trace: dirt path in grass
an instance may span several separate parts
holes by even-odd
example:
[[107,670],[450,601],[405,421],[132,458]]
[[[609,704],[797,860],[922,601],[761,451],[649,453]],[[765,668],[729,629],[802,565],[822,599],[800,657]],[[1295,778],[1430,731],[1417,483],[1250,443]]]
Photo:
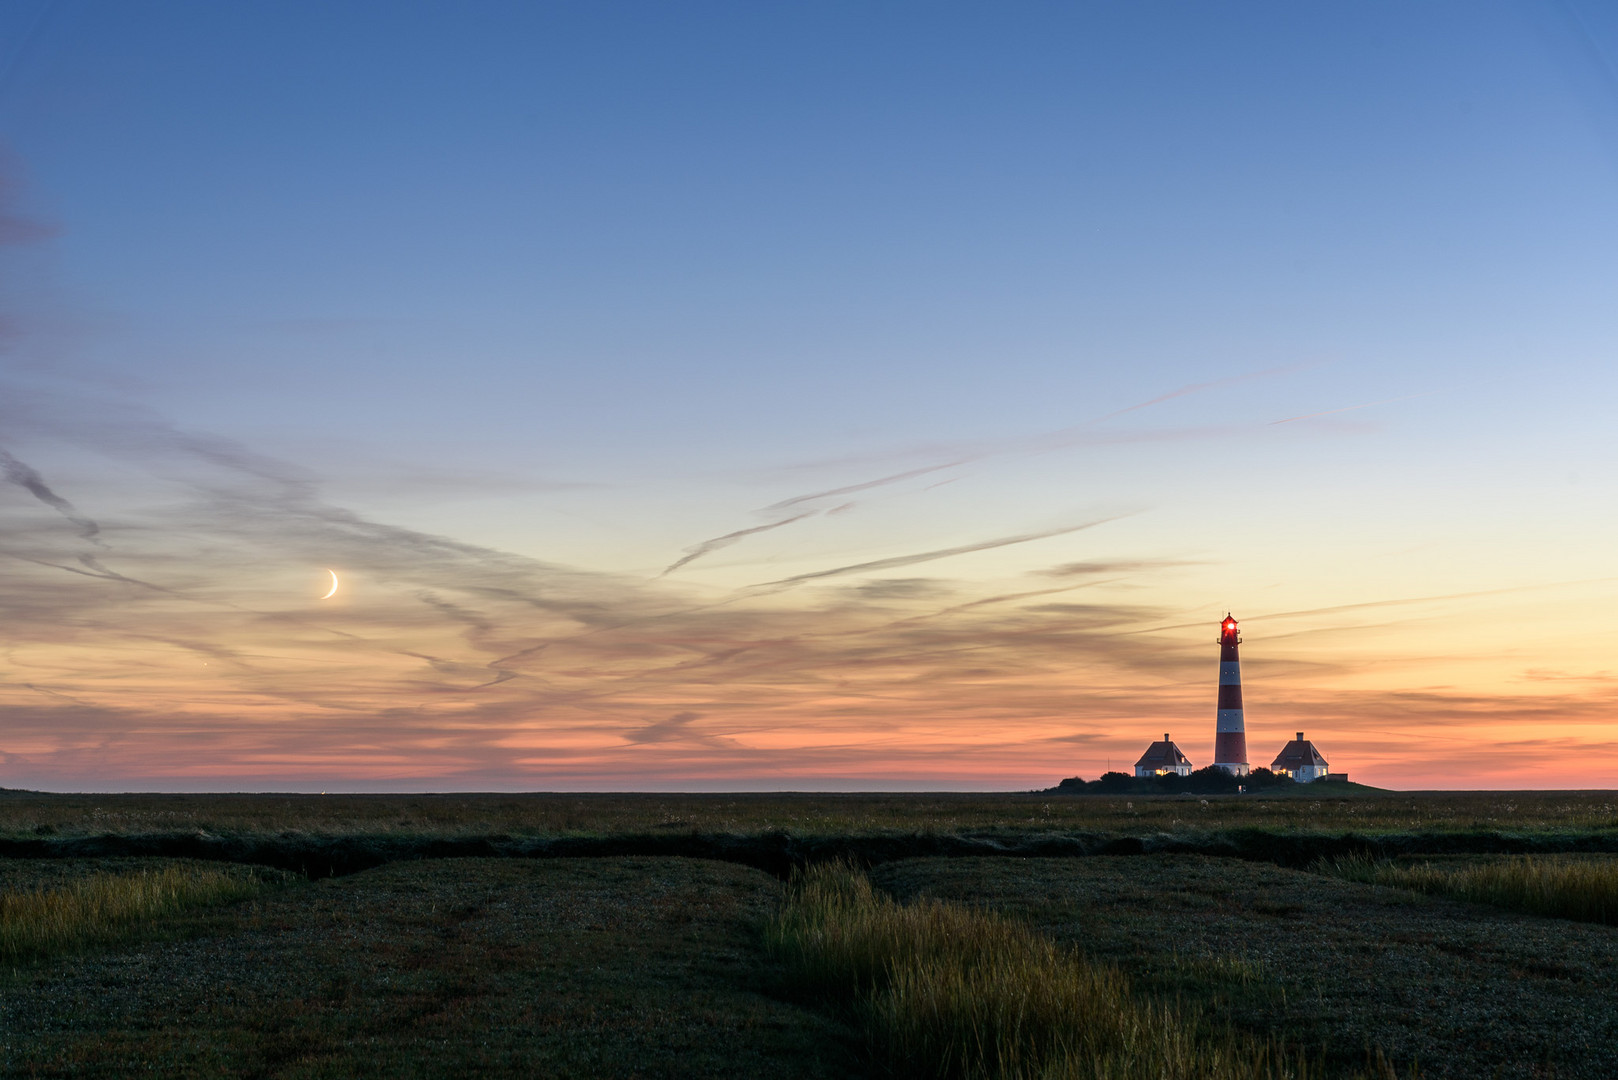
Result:
[[1534,917],[1257,863],[1197,856],[1133,856],[1067,860],[917,859],[877,867],[872,881],[904,900],[920,895],[980,905],[1031,921],[1035,926],[1127,971],[1138,989],[1205,1005],[1210,1014],[1257,1033],[1281,1033],[1295,1045],[1326,1046],[1336,1067],[1364,1065],[1366,1047],[1381,1046],[1403,1070],[1416,1061],[1428,1079],[1538,1077],[1598,1080],[1618,1076],[1618,928]]
[[458,859],[396,864],[348,877],[295,886],[244,906],[190,940],[151,942],[56,961],[10,976],[0,987],[0,1061],[7,1075],[54,1077],[152,1075],[263,1077],[836,1077],[849,1075],[851,1035],[824,1017],[768,996],[770,970],[757,934],[760,920],[779,895],[779,882],[741,866],[681,859],[501,860]]

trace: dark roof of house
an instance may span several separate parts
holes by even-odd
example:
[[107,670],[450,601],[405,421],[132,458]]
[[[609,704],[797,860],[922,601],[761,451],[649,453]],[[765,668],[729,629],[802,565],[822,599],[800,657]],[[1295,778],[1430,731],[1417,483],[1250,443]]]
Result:
[[1285,745],[1272,764],[1271,770],[1285,769],[1291,771],[1308,766],[1327,767],[1328,762],[1309,740],[1295,739]]
[[1137,762],[1136,767],[1164,768],[1192,764],[1189,760],[1171,740],[1154,741]]

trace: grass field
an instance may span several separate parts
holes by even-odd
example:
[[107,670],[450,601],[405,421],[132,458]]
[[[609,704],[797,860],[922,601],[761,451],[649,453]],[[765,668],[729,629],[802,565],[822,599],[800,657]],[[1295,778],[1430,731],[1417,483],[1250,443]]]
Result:
[[26,1076],[307,1077],[509,1076],[514,1077],[838,1077],[851,1075],[857,1041],[832,1018],[771,996],[773,972],[759,933],[779,897],[779,883],[755,871],[710,861],[610,860],[466,860],[414,862],[275,891],[235,907],[231,920],[88,957],[74,957],[12,971],[0,996],[5,1074]]
[[1618,859],[1608,856],[1578,857],[1543,856],[1476,860],[1425,861],[1412,865],[1355,857],[1322,862],[1320,870],[1349,880],[1412,889],[1539,915],[1618,925]]
[[143,926],[186,911],[246,899],[261,892],[269,880],[279,880],[283,875],[246,869],[187,865],[169,862],[159,867],[87,874],[57,884],[0,891],[0,963],[11,963],[113,940],[138,932]]
[[[362,835],[615,835],[796,829],[815,835],[974,832],[1006,838],[1062,832],[1258,828],[1275,837],[1326,831],[1492,830],[1512,837],[1605,839],[1612,794],[1346,796],[1339,800],[1119,800],[1041,796],[687,796],[72,797],[0,794],[0,818],[14,841],[50,839],[53,858],[0,858],[0,904],[6,912],[75,911],[68,933],[0,956],[0,1076],[469,1076],[626,1077],[1087,1076],[1133,1032],[1149,1032],[1185,1065],[1146,1071],[1184,1079],[1265,1075],[1281,1045],[1308,1060],[1310,1077],[1618,1077],[1618,927],[1474,891],[1477,882],[1540,882],[1539,893],[1568,893],[1569,867],[1618,865],[1604,856],[1425,856],[1352,864],[1336,875],[1294,862],[1153,853],[1052,858],[906,858],[904,842],[889,847],[852,903],[816,909],[801,887],[750,866],[699,859],[614,856],[607,843],[591,858],[410,858],[327,879],[224,862],[74,855],[110,835],[132,851],[163,833]],[[805,945],[862,925],[864,962]],[[999,1050],[961,1058],[968,1030]],[[1538,825],[1483,825],[1491,808]],[[113,912],[114,897],[147,899]]]
[[753,833],[779,831],[809,835],[842,835],[888,831],[921,832],[1090,830],[1131,834],[1240,828],[1357,832],[1618,830],[1618,794],[1608,792],[1380,793],[1353,785],[1316,784],[1277,795],[1105,797],[1044,794],[770,794],[678,795],[645,794],[407,795],[61,795],[0,791],[0,837],[54,837],[199,831],[220,834],[303,832],[338,834],[550,836],[696,832]]
[[766,930],[771,952],[786,964],[788,986],[842,1015],[863,1030],[878,1068],[893,1076],[955,1080],[1181,1080],[1216,1077],[1232,1080],[1307,1080],[1311,1072],[1306,1052],[1208,1025],[1194,1010],[1137,995],[1117,969],[1063,946],[1020,921],[988,911],[921,897],[904,904],[875,890],[862,871],[832,862],[796,875],[781,910]]
[[1206,1015],[1227,1017],[1239,1030],[1285,1038],[1293,1046],[1323,1048],[1329,1070],[1341,1075],[1366,1066],[1366,1054],[1381,1048],[1403,1072],[1415,1063],[1427,1078],[1559,1077],[1563,1080],[1618,1077],[1618,933],[1610,927],[1544,918],[1264,864],[1195,856],[1139,856],[1057,860],[910,860],[877,867],[872,880],[899,899],[931,897],[1002,913],[1121,970],[1143,992],[1201,1008]]

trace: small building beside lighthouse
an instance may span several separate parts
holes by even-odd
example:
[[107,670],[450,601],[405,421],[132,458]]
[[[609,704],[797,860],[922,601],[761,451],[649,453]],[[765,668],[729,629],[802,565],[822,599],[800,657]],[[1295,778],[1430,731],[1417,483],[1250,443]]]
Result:
[[1187,777],[1193,770],[1193,765],[1189,760],[1171,739],[1169,734],[1165,733],[1163,740],[1151,744],[1134,766],[1134,775],[1138,778],[1147,778],[1171,774]]
[[1285,745],[1272,764],[1271,771],[1279,775],[1289,776],[1296,782],[1305,783],[1328,778],[1330,774],[1328,762],[1316,747],[1304,737],[1304,733],[1299,731],[1294,740]]

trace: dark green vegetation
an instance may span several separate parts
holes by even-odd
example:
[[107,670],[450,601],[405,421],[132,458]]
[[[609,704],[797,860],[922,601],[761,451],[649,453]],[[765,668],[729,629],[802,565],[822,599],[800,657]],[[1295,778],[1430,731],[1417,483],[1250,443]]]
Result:
[[671,856],[711,858],[741,863],[785,878],[795,866],[844,857],[868,864],[919,856],[1204,853],[1306,866],[1321,858],[1618,851],[1618,799],[1611,793],[1373,794],[1317,783],[1270,795],[1078,797],[1037,793],[996,795],[822,795],[64,796],[0,792],[0,857],[182,857],[275,866],[312,877],[343,875],[409,858]]
[[105,835],[204,833],[217,836],[304,834],[344,835],[541,837],[771,832],[845,836],[887,831],[934,833],[1080,831],[1127,834],[1253,828],[1295,831],[1426,832],[1476,831],[1547,832],[1618,830],[1618,792],[1391,793],[1347,785],[1297,785],[1283,795],[1210,799],[1206,808],[1193,798],[1073,798],[1047,793],[967,794],[737,794],[706,795],[614,794],[331,795],[62,795],[0,790],[0,837],[50,839]]
[[1137,996],[1116,969],[1063,946],[1025,924],[990,912],[924,897],[902,904],[876,891],[857,868],[835,863],[816,866],[795,877],[780,914],[771,922],[766,940],[788,967],[791,987],[859,1024],[873,1049],[876,1065],[895,1077],[1003,1080],[1189,1080],[1211,1077],[1247,1080],[1304,1080],[1309,1074],[1305,1056],[1263,1040],[1209,1027],[1183,1008]]
[[1338,1076],[1365,1065],[1367,1049],[1381,1048],[1402,1072],[1417,1062],[1425,1078],[1557,1077],[1566,1080],[1618,1076],[1618,933],[1609,927],[1542,918],[1259,863],[1194,856],[1136,856],[1074,860],[930,859],[892,863],[871,872],[874,883],[903,901],[926,896],[990,910],[1020,921],[1125,973],[1139,991],[1200,1008],[1205,1015],[1226,1017],[1239,1030],[1276,1036],[1295,1046],[1323,1048],[1329,1071]]
[[[1290,776],[1277,774],[1264,767],[1253,768],[1247,776],[1239,778],[1222,767],[1210,765],[1184,776],[1172,772],[1148,778],[1110,770],[1094,781],[1087,782],[1077,777],[1062,780],[1051,792],[1056,794],[1137,795],[1166,794],[1221,794],[1254,793],[1278,794],[1303,790]],[[1379,790],[1334,779],[1323,782],[1338,786],[1327,789],[1338,794],[1373,792]]]
[[25,960],[133,936],[150,923],[194,909],[240,900],[259,894],[269,880],[282,881],[286,875],[273,871],[261,872],[248,868],[169,862],[160,866],[70,875],[44,874],[58,879],[51,883],[29,881],[30,873],[14,864],[5,868],[4,889],[0,893],[0,963]]
[[308,1077],[498,1076],[527,1077],[828,1077],[848,1075],[857,1041],[831,1018],[766,994],[773,974],[759,932],[779,897],[779,883],[759,872],[725,864],[684,860],[469,860],[411,862],[265,894],[181,935],[13,971],[0,994],[4,1073],[23,1076]]
[[[1114,1045],[1129,1023],[1161,1033],[1193,1063],[1237,1046],[1243,1069],[1280,1047],[1305,1054],[1313,1077],[1392,1076],[1375,1062],[1384,1051],[1399,1077],[1618,1076],[1618,927],[1533,914],[1524,902],[1456,883],[1539,879],[1543,895],[1573,895],[1564,866],[1618,865],[1593,853],[1618,851],[1618,798],[1610,793],[1370,794],[1317,789],[1265,796],[1074,798],[1049,794],[877,796],[0,796],[0,893],[35,897],[224,875],[187,898],[0,962],[0,1074],[30,1076],[600,1076],[886,1076],[882,1063],[953,1054],[947,1034],[1015,1013],[1026,988],[1050,1017],[1108,1000],[1085,1047]],[[790,906],[793,867],[859,854],[877,891],[859,899],[890,925],[944,926],[995,944],[912,975],[877,1026],[876,994],[909,960],[834,992],[804,973],[810,952],[766,931]],[[975,970],[1023,973],[975,984]],[[726,861],[675,857],[685,848]]]
[[1529,856],[1482,861],[1425,861],[1413,866],[1353,857],[1323,862],[1318,869],[1347,879],[1433,893],[1539,915],[1618,925],[1618,860],[1604,856],[1578,857]]

